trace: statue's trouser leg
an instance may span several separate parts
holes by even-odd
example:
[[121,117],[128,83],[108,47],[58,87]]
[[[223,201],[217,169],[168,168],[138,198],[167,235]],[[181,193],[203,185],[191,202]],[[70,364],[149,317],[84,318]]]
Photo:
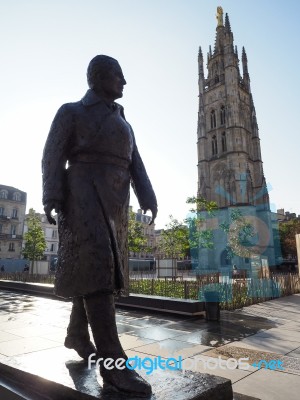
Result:
[[84,307],[83,297],[73,297],[73,303],[70,317],[70,321],[67,330],[67,334],[64,345],[68,348],[76,350],[80,357],[87,359],[91,353],[95,353],[96,349],[90,340],[90,337],[88,327],[88,322],[85,308]]
[[102,294],[98,293],[84,297],[84,303],[98,353],[98,357],[103,359],[100,363],[100,373],[103,379],[103,387],[133,394],[137,394],[141,396],[147,396],[151,394],[151,386],[133,370],[128,369],[123,362],[124,369],[119,369],[115,367],[112,369],[106,369],[103,364],[103,360],[110,358],[115,361],[121,358],[127,360],[127,357],[123,349],[118,336],[115,314],[114,296],[111,294]]

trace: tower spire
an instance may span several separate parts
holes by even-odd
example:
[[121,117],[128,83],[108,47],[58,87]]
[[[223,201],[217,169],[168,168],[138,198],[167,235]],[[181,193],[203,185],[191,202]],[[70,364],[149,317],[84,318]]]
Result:
[[[233,208],[238,207],[244,216],[248,216],[255,219],[254,227],[257,231],[259,237],[260,219],[269,229],[269,242],[267,246],[255,247],[263,250],[262,254],[268,258],[269,265],[275,265],[275,258],[271,217],[269,213],[269,201],[267,188],[263,170],[259,133],[255,109],[250,86],[247,55],[244,47],[238,50],[234,43],[234,39],[228,15],[219,6],[216,13],[217,21],[215,27],[215,44],[214,49],[210,45],[207,57],[207,69],[205,68],[201,47],[198,54],[199,82],[199,102],[197,132],[198,174],[197,193],[209,201],[214,201],[218,205],[220,218],[224,221],[231,221]],[[206,269],[226,265],[228,242],[225,236],[222,240],[219,235],[213,239],[214,248],[212,252],[202,251],[198,253],[198,265]],[[247,258],[242,253],[239,257],[235,256],[234,261],[241,269],[249,268]]]

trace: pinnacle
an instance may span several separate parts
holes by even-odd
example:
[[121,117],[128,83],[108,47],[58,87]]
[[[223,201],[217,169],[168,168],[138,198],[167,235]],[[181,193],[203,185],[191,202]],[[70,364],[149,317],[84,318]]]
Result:
[[203,58],[203,56],[201,46],[199,47],[198,58]]
[[225,31],[227,32],[231,32],[231,28],[229,18],[227,13],[226,12],[225,19]]

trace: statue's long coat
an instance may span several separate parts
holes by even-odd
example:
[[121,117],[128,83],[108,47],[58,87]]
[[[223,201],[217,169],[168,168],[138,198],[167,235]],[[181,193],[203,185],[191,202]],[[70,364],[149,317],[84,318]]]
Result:
[[129,190],[131,182],[143,210],[156,206],[156,198],[137,148],[131,126],[126,122],[122,107],[115,102],[111,108],[90,89],[80,102],[64,104],[58,111],[53,122],[45,145],[42,164],[43,176],[43,203],[56,202],[62,204],[62,210],[58,216],[59,244],[55,291],[58,296],[67,297],[86,295],[97,291],[110,292],[126,288],[128,280],[128,258],[127,241]]

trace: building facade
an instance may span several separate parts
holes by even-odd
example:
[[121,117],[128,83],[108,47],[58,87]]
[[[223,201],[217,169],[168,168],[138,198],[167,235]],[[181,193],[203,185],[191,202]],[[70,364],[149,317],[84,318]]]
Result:
[[198,196],[217,203],[219,209],[213,220],[205,224],[204,228],[212,228],[214,232],[214,239],[215,245],[213,250],[203,250],[200,262],[207,268],[232,265],[236,265],[240,268],[248,268],[250,262],[248,257],[242,256],[243,252],[230,260],[227,253],[228,238],[219,227],[223,224],[232,225],[232,212],[238,208],[244,218],[252,225],[255,232],[255,253],[268,258],[269,265],[275,265],[273,236],[268,193],[261,154],[259,133],[249,76],[247,55],[244,46],[242,50],[242,60],[241,70],[237,48],[234,44],[234,40],[228,15],[226,14],[224,23],[222,7],[218,7],[215,45],[213,51],[210,46],[207,56],[207,78],[204,74],[204,60],[201,48],[198,55],[199,77],[199,103],[197,137],[198,163]]
[[[141,209],[138,209],[137,212],[134,212],[135,218],[135,220],[141,224],[142,228],[143,235],[144,235],[147,241],[146,245],[150,251],[149,252],[145,252],[137,253],[130,252],[130,258],[138,258],[153,259],[155,252],[156,243],[155,242],[155,222],[151,225],[149,225],[150,221],[151,221],[151,217],[147,215],[144,215]],[[133,211],[131,205],[130,207],[130,211]]]
[[21,257],[24,224],[26,208],[26,204],[27,194],[19,189],[10,186],[0,185],[0,259],[20,259]]

